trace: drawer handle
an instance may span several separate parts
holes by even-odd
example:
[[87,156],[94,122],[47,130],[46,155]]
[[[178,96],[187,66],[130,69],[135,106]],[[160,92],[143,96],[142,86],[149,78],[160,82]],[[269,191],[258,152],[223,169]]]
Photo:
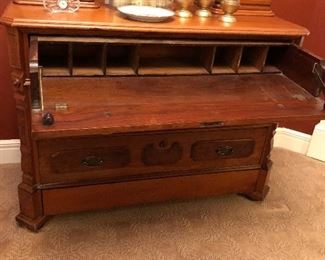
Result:
[[100,157],[94,156],[89,156],[84,159],[83,159],[81,163],[83,163],[81,164],[87,167],[99,167],[103,165],[104,161]]
[[229,156],[233,154],[234,152],[234,151],[233,147],[229,146],[222,146],[224,147],[219,147],[216,151],[216,153],[220,156],[224,157],[225,156]]

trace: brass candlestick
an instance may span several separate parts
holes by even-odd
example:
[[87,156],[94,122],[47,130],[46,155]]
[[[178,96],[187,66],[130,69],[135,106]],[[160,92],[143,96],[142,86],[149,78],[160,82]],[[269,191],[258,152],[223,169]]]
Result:
[[212,16],[212,14],[210,10],[209,9],[209,8],[214,1],[215,0],[199,0],[198,3],[198,4],[200,8],[200,9],[196,11],[196,15],[202,17],[208,17]]
[[238,9],[240,5],[240,0],[222,0],[220,4],[222,9],[224,13],[220,18],[221,21],[227,23],[233,23],[237,21],[237,20],[233,15]]
[[189,18],[193,16],[191,12],[188,10],[192,2],[192,0],[177,0],[177,2],[181,5],[181,9],[176,12],[176,15],[183,18]]

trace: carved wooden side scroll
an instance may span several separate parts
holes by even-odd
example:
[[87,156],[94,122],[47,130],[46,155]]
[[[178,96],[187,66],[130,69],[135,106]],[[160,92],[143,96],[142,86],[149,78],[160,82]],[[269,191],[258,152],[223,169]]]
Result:
[[22,183],[19,185],[18,192],[20,204],[20,213],[16,218],[18,222],[28,226],[30,229],[35,230],[41,226],[47,219],[43,214],[42,206],[41,191],[37,190],[35,184],[36,183],[33,153],[33,146],[31,136],[31,116],[30,81],[25,73],[27,65],[21,63],[22,59],[20,58],[25,56],[24,49],[20,46],[27,46],[27,39],[24,39],[23,35],[15,29],[8,28],[8,31],[10,62],[12,74],[14,96],[16,104],[17,117],[19,129],[19,134],[21,142],[21,169],[23,173],[22,178]]

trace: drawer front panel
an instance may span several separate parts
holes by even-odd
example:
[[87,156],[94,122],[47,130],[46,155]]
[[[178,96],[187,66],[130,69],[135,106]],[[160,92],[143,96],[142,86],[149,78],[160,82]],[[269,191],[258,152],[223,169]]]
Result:
[[68,173],[76,171],[78,172],[82,172],[112,169],[126,167],[130,162],[130,153],[128,147],[108,147],[106,148],[97,148],[91,149],[77,150],[61,151],[53,154],[50,159],[51,164],[51,168],[54,173]]
[[191,156],[194,161],[207,161],[224,159],[248,157],[254,152],[255,140],[250,139],[248,140],[238,140],[208,141],[203,141],[195,143],[192,147]]
[[230,170],[255,169],[260,169],[267,140],[270,136],[272,126],[264,125],[263,126],[237,127],[210,129],[201,129],[166,131],[162,131],[142,133],[122,134],[77,138],[69,138],[43,140],[38,142],[39,162],[39,179],[42,184],[102,181],[114,181],[132,179],[184,175],[206,172],[214,172]]

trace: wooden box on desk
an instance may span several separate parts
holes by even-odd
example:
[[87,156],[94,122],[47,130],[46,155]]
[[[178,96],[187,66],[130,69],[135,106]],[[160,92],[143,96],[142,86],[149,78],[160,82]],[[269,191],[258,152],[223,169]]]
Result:
[[318,58],[301,50],[298,44],[308,31],[301,27],[272,16],[240,16],[237,23],[227,27],[215,18],[207,19],[203,25],[197,17],[183,21],[176,18],[166,23],[152,24],[134,22],[123,19],[112,10],[102,7],[95,9],[82,9],[76,14],[49,15],[39,6],[9,4],[0,20],[7,26],[14,91],[16,101],[21,142],[23,178],[19,188],[20,213],[16,220],[32,230],[38,230],[50,216],[63,213],[109,208],[136,204],[240,192],[253,200],[263,200],[268,191],[269,159],[273,134],[277,124],[310,133],[316,123],[325,116],[320,92],[324,87],[321,80],[324,72]]

